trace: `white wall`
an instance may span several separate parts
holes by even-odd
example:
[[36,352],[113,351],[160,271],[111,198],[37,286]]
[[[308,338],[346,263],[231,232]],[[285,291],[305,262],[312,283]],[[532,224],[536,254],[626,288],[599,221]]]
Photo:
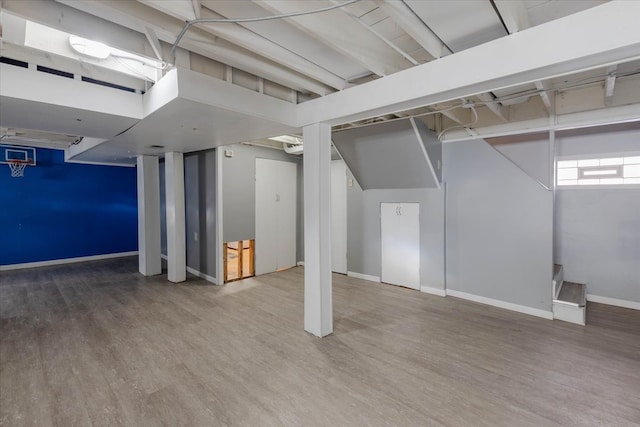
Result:
[[[640,303],[640,188],[636,186],[615,188],[559,188],[556,193],[555,246],[556,262],[563,265],[565,280],[587,284],[588,294]],[[617,153],[640,152],[640,129],[627,129],[585,134],[558,136],[558,156],[573,156],[608,157]]]

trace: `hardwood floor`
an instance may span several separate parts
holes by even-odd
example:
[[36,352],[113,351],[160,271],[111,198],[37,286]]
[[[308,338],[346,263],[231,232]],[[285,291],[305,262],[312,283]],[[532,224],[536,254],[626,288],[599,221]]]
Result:
[[335,334],[321,340],[303,332],[303,269],[298,268],[216,287],[191,276],[187,282],[177,285],[166,282],[166,275],[149,278],[138,275],[136,258],[120,259],[0,273],[0,424],[4,426],[115,426],[119,425],[216,426],[407,426],[448,425],[455,426],[640,425],[640,312],[589,303],[587,327],[545,320],[448,297],[442,298],[407,289],[334,275]]

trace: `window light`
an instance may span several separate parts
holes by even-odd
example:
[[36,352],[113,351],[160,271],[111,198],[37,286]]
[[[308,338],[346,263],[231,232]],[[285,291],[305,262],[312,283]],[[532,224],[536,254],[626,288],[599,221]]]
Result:
[[99,59],[107,59],[111,54],[111,48],[105,44],[80,37],[74,35],[70,35],[69,40],[70,46],[77,52],[84,55]]
[[588,170],[583,172],[584,177],[585,176],[590,176],[609,175],[617,175],[619,170],[615,169],[607,169],[605,170]]
[[626,157],[616,157],[597,159],[579,159],[561,160],[556,163],[557,172],[556,177],[558,186],[591,186],[640,184],[640,156],[628,156]]

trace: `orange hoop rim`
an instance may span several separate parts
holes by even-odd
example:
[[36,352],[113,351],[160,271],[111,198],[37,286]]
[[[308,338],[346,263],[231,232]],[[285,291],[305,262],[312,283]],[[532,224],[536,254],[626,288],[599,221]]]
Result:
[[5,161],[10,164],[25,164],[29,165],[34,163],[33,160],[34,159],[28,159],[24,160],[20,159],[9,159]]

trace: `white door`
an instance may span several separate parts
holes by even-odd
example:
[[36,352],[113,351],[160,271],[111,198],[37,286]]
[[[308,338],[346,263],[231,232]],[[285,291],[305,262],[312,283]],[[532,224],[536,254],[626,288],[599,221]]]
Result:
[[420,288],[420,258],[419,203],[381,203],[381,281],[387,283],[418,289]]
[[264,159],[256,159],[255,194],[256,205],[255,218],[255,274],[259,275],[294,266],[296,262],[296,207],[297,167],[295,163]]
[[347,184],[346,165],[343,160],[333,160],[331,163],[331,221],[332,243],[332,271],[338,273],[347,274]]

